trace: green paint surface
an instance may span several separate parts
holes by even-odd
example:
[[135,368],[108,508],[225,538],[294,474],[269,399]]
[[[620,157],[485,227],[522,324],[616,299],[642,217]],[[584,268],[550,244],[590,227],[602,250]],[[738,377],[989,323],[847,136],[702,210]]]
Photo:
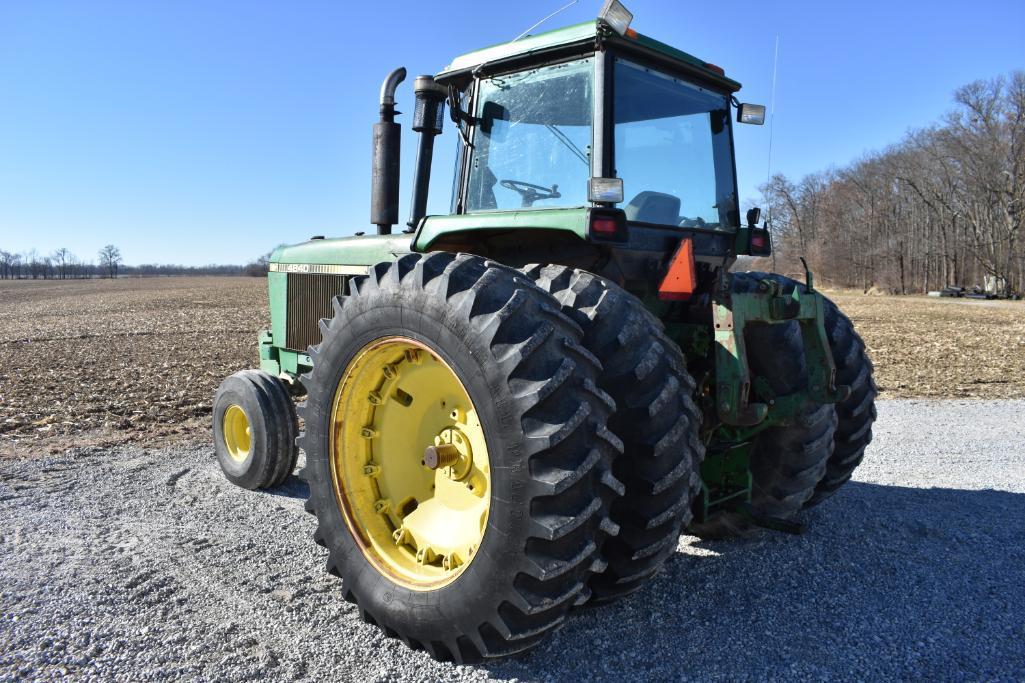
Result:
[[272,343],[279,347],[284,347],[286,338],[287,277],[287,273],[272,272],[268,274],[269,303],[272,325],[271,329]]
[[379,262],[393,260],[398,256],[411,251],[411,236],[407,234],[391,235],[370,235],[314,240],[294,245],[280,247],[273,252],[270,259],[271,263],[296,263],[326,265],[372,265]]
[[427,251],[439,237],[452,233],[494,230],[507,230],[527,228],[560,230],[572,233],[585,240],[587,235],[587,209],[582,207],[562,209],[536,209],[517,211],[500,211],[453,215],[430,216],[426,218],[421,230],[417,236],[414,247],[415,251]]

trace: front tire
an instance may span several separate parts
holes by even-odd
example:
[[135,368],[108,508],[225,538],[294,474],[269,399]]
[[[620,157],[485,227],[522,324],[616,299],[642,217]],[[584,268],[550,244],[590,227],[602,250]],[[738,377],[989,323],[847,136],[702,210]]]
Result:
[[[410,254],[372,268],[368,276],[353,280],[349,295],[334,299],[334,319],[321,322],[323,343],[310,349],[314,369],[304,380],[309,395],[301,410],[307,429],[300,442],[307,455],[308,507],[317,517],[316,540],[329,549],[328,570],[342,578],[343,597],[357,604],[364,620],[437,658],[466,662],[513,653],[535,645],[564,621],[571,608],[589,598],[587,582],[592,573],[603,569],[598,549],[616,529],[607,516],[611,500],[623,490],[609,469],[621,445],[605,425],[614,404],[595,384],[601,364],[580,345],[580,331],[545,293],[515,271],[469,254]],[[444,476],[463,471],[487,499],[476,550],[463,552],[442,549],[448,530],[472,528],[453,499],[443,500]],[[458,453],[424,450],[455,442],[415,444],[406,433],[453,433],[469,434],[473,453],[461,468]],[[440,400],[457,402],[452,425],[424,406]],[[432,375],[410,386],[402,383],[415,363],[432,364]],[[400,430],[384,414],[390,410],[401,416],[402,406],[411,411]],[[486,449],[487,473],[476,455]],[[480,431],[460,426],[475,421]],[[438,465],[444,454],[449,474]]]
[[213,404],[213,430],[215,450],[221,470],[231,482],[246,489],[271,488],[281,485],[294,469],[298,452],[295,442],[298,430],[297,419],[294,404],[281,381],[268,373],[256,370],[244,370],[226,378],[216,392]]

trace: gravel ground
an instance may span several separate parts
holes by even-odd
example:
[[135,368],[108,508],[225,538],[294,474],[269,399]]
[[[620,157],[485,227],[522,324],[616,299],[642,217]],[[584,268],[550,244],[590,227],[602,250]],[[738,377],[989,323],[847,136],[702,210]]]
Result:
[[62,677],[137,680],[160,678],[366,680],[652,680],[891,679],[895,678],[1022,680],[1025,672],[1025,402],[902,401],[881,402],[877,434],[866,463],[836,497],[805,516],[811,527],[803,537],[768,533],[741,542],[702,542],[686,536],[662,573],[644,590],[611,606],[583,611],[543,646],[519,657],[472,668],[439,664],[360,622],[354,608],[340,599],[338,582],[323,571],[324,552],[312,542],[313,520],[301,510],[306,486],[294,477],[278,490],[260,493],[234,488],[221,477],[210,448],[141,449],[131,446],[0,463],[0,679]]

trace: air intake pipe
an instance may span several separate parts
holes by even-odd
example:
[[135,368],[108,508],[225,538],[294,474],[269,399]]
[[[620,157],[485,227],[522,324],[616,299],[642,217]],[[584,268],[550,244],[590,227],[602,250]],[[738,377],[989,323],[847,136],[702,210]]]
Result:
[[395,92],[398,86],[406,77],[406,69],[400,67],[389,74],[382,84],[380,96],[380,119],[373,127],[373,149],[371,203],[371,223],[376,224],[378,234],[384,235],[391,234],[391,227],[399,222],[399,187],[401,126],[393,120],[398,113],[395,108]]
[[415,229],[422,218],[426,215],[426,211],[435,137],[442,133],[445,103],[447,95],[447,89],[435,82],[433,76],[418,76],[414,82],[415,108],[412,129],[420,135],[413,184],[413,192],[409,219],[407,223],[410,229]]

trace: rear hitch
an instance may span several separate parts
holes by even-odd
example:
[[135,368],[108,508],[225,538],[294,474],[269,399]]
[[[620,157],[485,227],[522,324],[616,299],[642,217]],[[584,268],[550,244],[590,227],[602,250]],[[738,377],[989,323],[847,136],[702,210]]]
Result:
[[[815,291],[812,273],[806,269],[806,290],[796,289],[784,295],[778,282],[768,279],[760,280],[754,292],[735,292],[730,286],[713,299],[712,308],[716,361],[716,411],[723,425],[751,427],[764,423],[769,417],[778,422],[792,417],[807,403],[837,403],[849,397],[850,387],[836,384],[835,368],[824,326],[823,296]],[[808,385],[804,390],[763,402],[753,400],[744,331],[748,323],[781,324],[794,321],[799,323],[808,370]]]

